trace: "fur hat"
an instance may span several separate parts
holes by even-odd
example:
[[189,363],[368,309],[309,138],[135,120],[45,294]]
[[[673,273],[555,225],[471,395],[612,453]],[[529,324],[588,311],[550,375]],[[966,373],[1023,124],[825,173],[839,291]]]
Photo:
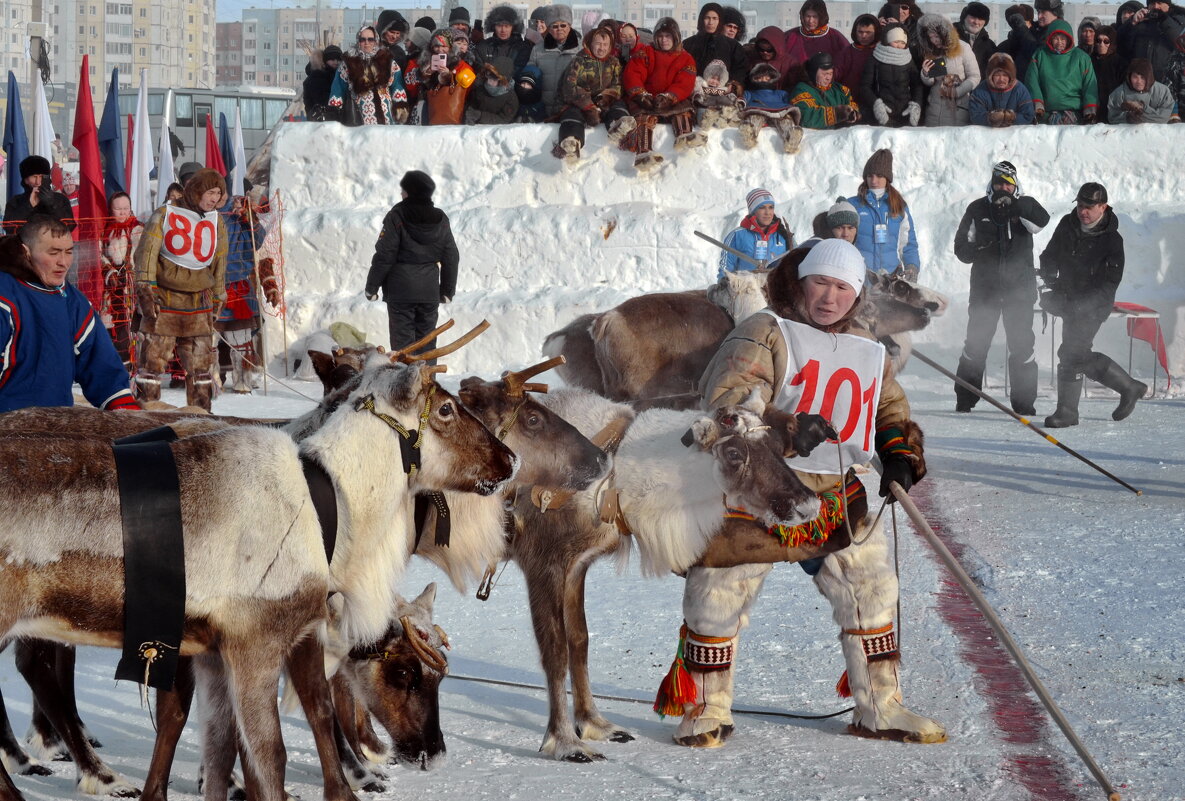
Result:
[[721,30],[724,25],[731,24],[736,25],[738,29],[736,40],[740,42],[746,42],[747,25],[744,15],[738,8],[731,6],[724,6],[721,15]]
[[812,11],[818,15],[819,19],[819,28],[829,24],[829,17],[824,0],[805,0],[799,11],[800,24],[805,13]]
[[324,63],[330,60],[343,60],[344,54],[340,47],[336,45],[329,45],[322,51],[322,59]]
[[893,158],[892,153],[888,148],[883,148],[876,151],[868,160],[864,166],[862,176],[865,180],[870,175],[881,175],[891,184],[893,180]]
[[189,178],[202,169],[202,165],[194,161],[183,163],[176,173],[179,182],[184,186],[187,182]]
[[394,30],[404,34],[408,33],[409,27],[407,20],[397,10],[389,9],[380,13],[376,22],[377,31],[380,36],[388,30]]
[[674,45],[672,51],[682,51],[682,39],[677,21],[671,17],[662,17],[656,24],[653,31],[655,43],[657,40],[657,36],[661,33],[667,33],[673,36]]
[[409,198],[425,198],[430,199],[435,189],[435,183],[429,175],[419,170],[412,170],[405,173],[400,182],[400,188],[407,193]]
[[536,6],[531,12],[528,18],[529,22],[533,23],[538,20],[547,21],[548,17],[548,10],[549,6]]
[[1145,85],[1144,92],[1150,91],[1154,80],[1154,72],[1152,64],[1148,59],[1142,58],[1135,58],[1129,64],[1125,72],[1125,81],[1128,81],[1130,86],[1130,77],[1133,75],[1141,75],[1144,79]]
[[967,4],[962,10],[960,17],[960,22],[964,21],[968,16],[975,17],[982,20],[986,23],[990,21],[990,9],[983,2],[974,1]]
[[417,28],[424,29],[430,32],[436,29],[437,25],[435,19],[429,16],[424,16],[416,20],[414,27]]
[[432,35],[432,30],[421,27],[417,25],[411,31],[408,38],[411,44],[417,49],[422,51],[426,46]]
[[1080,188],[1075,199],[1075,203],[1084,203],[1090,205],[1095,205],[1108,202],[1108,193],[1104,186],[1096,182],[1086,182]]
[[760,83],[764,84],[769,83],[776,84],[781,81],[782,76],[779,70],[771,63],[766,62],[762,62],[757,64],[750,70],[748,78],[749,83]]
[[48,160],[41,156],[33,155],[22,160],[19,165],[20,175],[23,180],[35,175],[49,175],[51,172],[51,166]]
[[513,26],[518,26],[521,22],[520,16],[514,7],[507,5],[499,5],[491,9],[487,14],[485,20],[485,27],[492,31],[495,24],[509,24]]
[[890,46],[895,41],[899,41],[904,43],[908,43],[908,34],[904,26],[898,23],[893,23],[886,28],[883,39],[886,46]]
[[557,22],[565,22],[572,26],[573,20],[573,13],[570,5],[560,4],[556,4],[544,7],[544,20],[548,27]]
[[840,226],[849,225],[858,229],[859,216],[854,206],[840,195],[828,210],[825,217],[827,228],[832,229]]
[[758,188],[749,192],[746,198],[746,204],[749,214],[753,214],[760,207],[767,204],[774,205],[774,200],[772,194],[767,190],[763,188]]
[[450,13],[448,20],[449,28],[454,25],[461,24],[465,26],[466,30],[470,30],[472,25],[471,20],[471,16],[469,10],[460,6],[456,6]]
[[729,82],[729,74],[727,66],[724,61],[718,59],[714,59],[705,66],[703,70],[703,77],[705,81],[711,77],[715,77],[719,79],[719,84],[722,88]]
[[802,278],[811,275],[820,275],[838,279],[852,287],[855,292],[859,293],[863,287],[866,270],[866,266],[863,256],[855,246],[845,240],[832,238],[824,240],[816,244],[798,266],[798,278]]
[[1002,52],[998,52],[989,57],[986,67],[986,77],[990,78],[992,74],[998,71],[1004,71],[1009,77],[1011,83],[1016,80],[1016,69],[1014,61],[1010,55]]
[[225,201],[226,193],[226,185],[225,180],[219,172],[210,168],[200,168],[185,181],[182,201],[186,207],[193,211],[199,211],[199,202],[206,191],[217,188],[221,190]]
[[1044,11],[1048,11],[1061,18],[1063,14],[1063,5],[1061,0],[1034,0],[1033,6],[1037,12]]

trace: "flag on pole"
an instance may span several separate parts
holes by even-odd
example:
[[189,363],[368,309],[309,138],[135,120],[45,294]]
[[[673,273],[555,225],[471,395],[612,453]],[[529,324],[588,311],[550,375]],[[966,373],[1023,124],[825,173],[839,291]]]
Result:
[[130,192],[131,178],[131,166],[133,150],[134,134],[134,114],[127,114],[127,139],[125,159],[125,186]]
[[89,80],[89,56],[84,54],[81,67],[72,143],[79,153],[79,189],[78,218],[80,223],[78,234],[79,241],[98,239],[103,229],[103,220],[107,215],[104,187],[104,178],[101,165],[98,133],[95,123]]
[[119,191],[126,191],[123,147],[120,129],[119,96],[118,83],[119,75],[118,68],[113,68],[111,76],[111,80],[105,102],[101,123],[98,130],[98,145],[104,167],[105,198]]
[[56,134],[53,128],[44,87],[39,70],[34,70],[34,136],[31,145],[32,154],[41,156],[47,159],[51,165],[52,186],[59,191],[62,185],[62,176],[61,167],[55,159],[53,144],[56,139]]
[[167,188],[177,180],[175,175],[169,123],[172,105],[172,89],[169,89],[166,94],[165,106],[161,126],[158,149],[156,206],[164,205]]
[[[134,130],[134,135],[131,139],[131,148],[128,190],[133,213],[141,220],[147,220],[148,215],[156,208],[152,201],[150,186],[150,175],[153,165],[150,124],[148,113],[148,69],[142,69],[137,100],[136,120],[133,128],[130,123],[130,130]],[[163,203],[164,190],[172,181],[172,167],[171,150],[168,150],[168,127],[167,120],[162,126],[162,143],[168,155],[167,180],[162,173],[158,194],[161,203]]]
[[216,133],[212,122],[211,115],[207,113],[206,118],[206,139],[205,162],[206,168],[213,169],[219,172],[224,178],[227,172],[226,166],[223,162]]
[[20,102],[18,82],[14,73],[9,70],[7,89],[7,102],[3,140],[3,146],[8,164],[6,201],[24,192],[19,166],[20,162],[29,156],[29,145],[25,129],[22,108]]
[[245,152],[241,120],[241,113],[236,106],[234,133],[233,131],[233,144],[234,162],[232,182],[232,194],[246,194],[245,186],[247,162]]
[[[219,149],[226,172],[227,177],[232,176],[235,165],[233,149],[233,144],[231,139],[227,120],[225,113],[219,112]],[[240,194],[232,190],[230,194]]]

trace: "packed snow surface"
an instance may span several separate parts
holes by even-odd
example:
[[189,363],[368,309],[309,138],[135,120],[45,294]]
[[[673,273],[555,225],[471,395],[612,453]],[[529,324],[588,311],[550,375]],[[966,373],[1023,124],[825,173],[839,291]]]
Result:
[[[602,309],[639,292],[704,286],[715,274],[715,254],[691,230],[720,236],[738,221],[745,192],[759,184],[770,188],[800,239],[837,194],[853,195],[864,160],[877,146],[895,149],[895,182],[910,202],[921,241],[923,279],[954,298],[952,311],[919,338],[922,351],[953,369],[962,341],[968,270],[951,255],[951,236],[965,205],[982,191],[992,162],[1005,157],[1017,164],[1023,186],[1056,215],[1067,212],[1079,183],[1093,179],[1107,184],[1128,244],[1128,270],[1119,296],[1160,310],[1175,376],[1185,375],[1184,285],[1170,261],[1184,247],[1182,172],[1169,163],[1171,126],[1073,129],[810,132],[798,157],[777,154],[767,133],[758,151],[742,152],[733,132],[714,133],[704,151],[678,157],[649,179],[634,176],[628,155],[607,149],[602,132],[590,132],[587,164],[567,173],[547,152],[554,129],[537,126],[466,129],[348,131],[336,125],[286,125],[276,145],[273,179],[287,206],[284,229],[290,304],[289,341],[339,319],[384,342],[385,310],[360,295],[376,232],[405,169],[424,168],[439,181],[437,199],[453,220],[462,254],[460,290],[451,310],[462,326],[488,316],[492,330],[450,359],[445,383],[538,361],[542,337],[580,312]],[[538,753],[547,719],[546,697],[537,689],[463,681],[468,676],[536,686],[542,683],[521,573],[509,565],[487,603],[453,591],[435,567],[416,561],[400,588],[410,598],[432,580],[440,584],[435,616],[455,644],[440,701],[449,758],[432,773],[388,768],[386,799],[799,799],[811,801],[866,799],[1100,799],[1105,796],[1029,692],[925,542],[898,512],[903,689],[907,705],[944,723],[951,738],[945,745],[916,746],[856,739],[843,733],[849,715],[814,721],[738,713],[736,733],[721,750],[692,751],[671,742],[675,721],[657,719],[648,705],[673,656],[681,614],[681,578],[643,579],[635,559],[624,575],[598,563],[587,580],[592,680],[596,692],[643,701],[601,700],[602,713],[638,736],[634,742],[596,744],[608,760],[584,765],[553,762]],[[914,359],[901,379],[926,436],[929,475],[911,494],[981,587],[1078,733],[1123,797],[1145,801],[1185,800],[1185,624],[1179,610],[1185,593],[1185,450],[1181,444],[1181,402],[1163,396],[1142,402],[1126,422],[1110,421],[1115,394],[1093,385],[1082,403],[1082,425],[1056,432],[1058,439],[1144,492],[1138,497],[983,403],[969,415],[956,415],[950,382]],[[844,666],[829,606],[797,565],[780,565],[772,572],[739,647],[735,705],[741,709],[824,714],[847,707],[832,689]],[[77,681],[81,713],[112,765],[138,783],[145,775],[154,731],[135,686],[112,681],[116,652],[81,648]],[[216,413],[263,417],[293,416],[310,407],[320,385],[287,380],[275,358],[269,395],[219,397]],[[318,762],[304,721],[287,718],[288,787],[306,801],[321,795]],[[195,795],[200,743],[191,724],[178,753],[171,792],[177,798]],[[15,779],[29,799],[74,797],[72,765],[55,762],[53,777]],[[29,692],[5,656],[0,682],[16,731],[26,730]],[[1048,334],[1037,338],[1042,367],[1038,419],[1053,411]],[[1112,320],[1098,345],[1123,363],[1128,339]],[[987,391],[1003,398],[1003,342],[990,359]],[[1136,342],[1135,370],[1146,381],[1152,373],[1148,346]],[[658,148],[672,158],[665,131]]]

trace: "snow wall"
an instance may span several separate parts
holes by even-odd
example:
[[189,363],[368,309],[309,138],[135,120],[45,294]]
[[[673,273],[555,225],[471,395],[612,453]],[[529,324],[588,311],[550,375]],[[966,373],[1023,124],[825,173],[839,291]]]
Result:
[[[994,130],[976,127],[908,130],[859,127],[837,132],[808,131],[799,155],[783,155],[767,128],[755,150],[744,151],[735,130],[710,132],[709,144],[692,153],[674,154],[669,128],[656,132],[656,149],[668,159],[660,169],[642,177],[634,172],[631,155],[609,146],[603,129],[590,130],[582,164],[570,171],[549,153],[557,127],[541,125],[346,128],[334,123],[283,123],[277,134],[271,164],[271,185],[283,197],[289,345],[336,320],[345,320],[368,334],[369,342],[387,345],[386,305],[364,300],[363,287],[382,219],[400,196],[398,181],[407,169],[422,169],[436,179],[435,201],[451,218],[461,257],[457,297],[440,315],[456,317],[458,331],[488,317],[493,328],[447,361],[453,376],[537,362],[544,337],[579,314],[606,309],[638,293],[703,287],[715,280],[718,250],[692,234],[695,229],[720,239],[740,221],[746,192],[766,186],[799,242],[810,235],[810,220],[840,195],[854,195],[865,160],[878,147],[894,152],[894,182],[911,207],[921,249],[921,281],[952,297],[952,309],[916,338],[953,368],[965,333],[969,267],[953,257],[953,235],[966,205],[984,192],[992,163],[1005,158],[1016,164],[1023,189],[1051,211],[1051,224],[1035,238],[1038,255],[1061,216],[1071,210],[1079,184],[1093,179],[1106,185],[1126,243],[1126,271],[1117,299],[1147,305],[1160,311],[1175,390],[1185,375],[1185,175],[1178,160],[1185,125],[1034,127]],[[1122,321],[1106,322],[1095,345],[1126,365],[1128,342]],[[1135,373],[1147,380],[1153,367],[1148,345],[1136,342]],[[1038,332],[1037,357],[1043,368],[1051,366],[1050,338]],[[993,350],[988,370],[1002,370],[1003,346]],[[279,326],[271,327],[269,352],[280,351]]]

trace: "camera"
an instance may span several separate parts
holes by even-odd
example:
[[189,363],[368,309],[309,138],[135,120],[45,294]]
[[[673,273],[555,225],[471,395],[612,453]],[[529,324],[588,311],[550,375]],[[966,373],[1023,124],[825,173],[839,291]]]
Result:
[[943,57],[933,59],[933,63],[928,74],[932,78],[942,77],[948,74],[946,63],[946,59]]

